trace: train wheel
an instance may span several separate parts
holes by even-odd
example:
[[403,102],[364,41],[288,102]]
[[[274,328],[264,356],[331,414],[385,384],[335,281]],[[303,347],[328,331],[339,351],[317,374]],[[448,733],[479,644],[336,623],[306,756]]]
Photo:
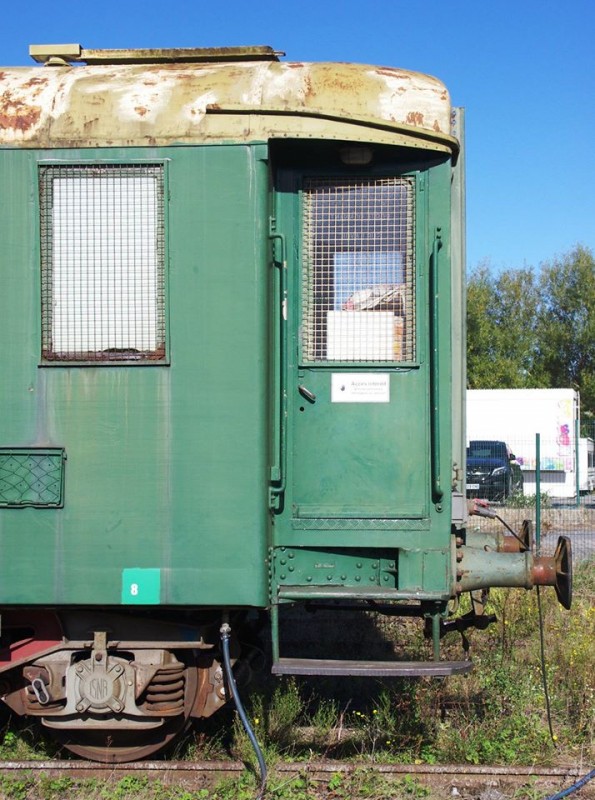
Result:
[[[120,723],[116,719],[104,721],[106,727],[95,728],[75,727],[62,729],[54,727],[48,719],[51,734],[64,748],[83,758],[104,763],[122,763],[146,759],[170,745],[189,726],[189,720],[196,696],[199,682],[199,669],[194,662],[185,667],[185,687],[183,712],[164,721],[159,727],[148,728],[141,723],[135,724],[134,720],[128,720],[126,727],[119,727]],[[115,724],[110,728],[110,721]]]

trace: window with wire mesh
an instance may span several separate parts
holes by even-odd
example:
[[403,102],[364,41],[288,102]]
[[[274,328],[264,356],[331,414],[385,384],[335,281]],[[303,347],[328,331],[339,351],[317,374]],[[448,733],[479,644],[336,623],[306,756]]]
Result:
[[415,228],[414,209],[415,187],[413,178],[389,177],[356,179],[307,179],[303,188],[303,309],[302,344],[304,360],[308,362],[342,361],[347,362],[409,362],[415,360]]
[[116,362],[154,362],[165,360],[165,262],[164,185],[163,165],[131,165],[50,165],[40,167],[40,199],[42,298],[42,357],[44,361],[111,363]]

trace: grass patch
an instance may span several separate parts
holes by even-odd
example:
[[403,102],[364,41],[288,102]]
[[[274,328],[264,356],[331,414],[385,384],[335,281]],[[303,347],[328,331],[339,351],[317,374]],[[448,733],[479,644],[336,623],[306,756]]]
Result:
[[[188,788],[166,784],[158,780],[151,780],[141,777],[128,777],[117,780],[100,781],[96,779],[75,781],[68,778],[41,778],[36,780],[32,776],[4,778],[0,776],[0,797],[4,800],[81,800],[186,800],[254,800],[258,792],[258,783],[252,774],[245,772],[238,777],[224,779],[212,788]],[[356,800],[421,800],[432,795],[431,790],[409,775],[387,777],[364,768],[347,773],[337,772],[326,778],[314,778],[305,772],[295,775],[271,774],[268,784],[266,797],[272,800],[338,800],[352,798]]]
[[[527,495],[522,492],[514,492],[504,501],[503,506],[506,508],[526,508],[535,509],[537,504],[537,494]],[[552,507],[552,497],[546,492],[540,493],[541,507],[543,509],[548,509]]]
[[28,761],[53,759],[61,750],[60,746],[53,740],[45,735],[42,728],[36,722],[26,718],[18,717],[11,717],[7,712],[0,730],[0,761]]

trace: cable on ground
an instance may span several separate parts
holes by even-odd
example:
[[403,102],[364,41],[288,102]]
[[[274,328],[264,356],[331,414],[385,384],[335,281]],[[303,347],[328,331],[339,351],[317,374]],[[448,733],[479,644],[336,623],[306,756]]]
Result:
[[260,789],[257,799],[262,800],[266,790],[267,770],[265,760],[253,730],[248,719],[238,692],[237,685],[233,673],[230,656],[229,645],[231,634],[231,628],[227,622],[224,622],[220,629],[224,667],[227,683],[233,697],[239,717],[252,745],[258,761],[260,773]]
[[546,798],[546,800],[559,800],[573,793],[581,788],[594,778],[595,778],[595,769],[592,769],[589,773],[569,787],[568,788]]

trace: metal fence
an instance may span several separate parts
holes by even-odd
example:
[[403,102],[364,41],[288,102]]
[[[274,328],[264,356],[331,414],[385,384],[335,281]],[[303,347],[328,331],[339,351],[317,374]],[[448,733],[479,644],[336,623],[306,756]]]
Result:
[[[492,477],[498,468],[496,461],[486,458],[483,466],[480,459],[468,458],[467,477],[468,496],[487,496],[493,509],[515,530],[520,530],[523,520],[532,520],[541,553],[546,555],[554,552],[559,535],[568,536],[571,542],[574,563],[595,558],[595,421],[573,431],[563,426],[554,439],[538,435],[506,442],[515,457],[511,465],[510,482],[502,481],[496,486],[496,477]],[[472,516],[471,529],[495,530],[501,522]]]

